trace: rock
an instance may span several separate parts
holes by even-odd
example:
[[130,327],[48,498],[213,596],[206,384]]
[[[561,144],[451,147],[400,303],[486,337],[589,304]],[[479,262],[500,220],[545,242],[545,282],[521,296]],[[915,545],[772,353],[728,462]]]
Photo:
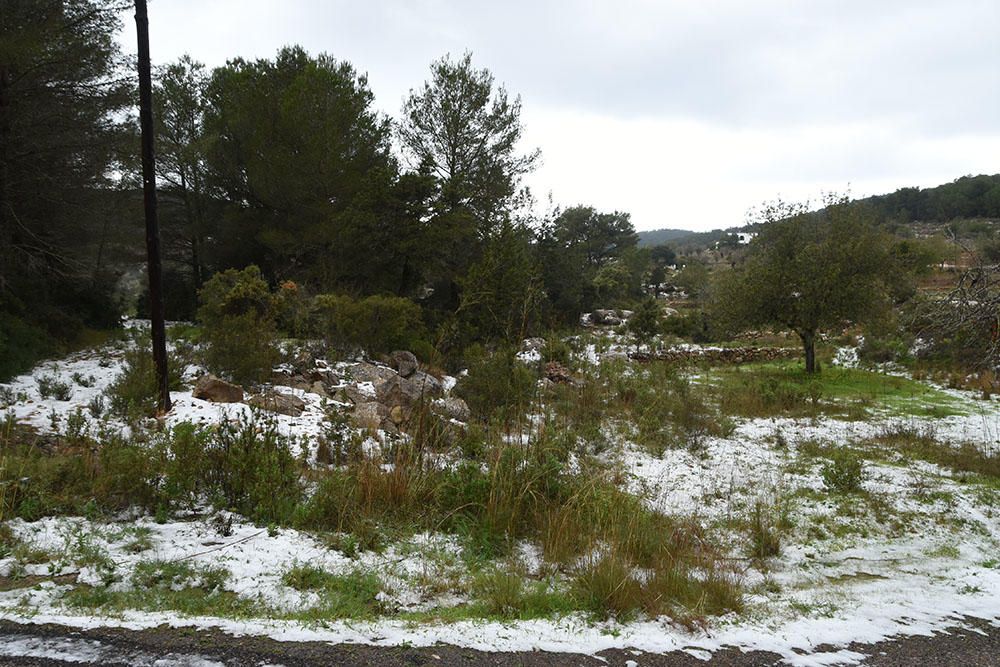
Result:
[[366,393],[361,390],[355,385],[348,385],[338,392],[338,394],[342,392],[345,397],[356,405],[369,402],[374,400],[374,396]]
[[400,406],[395,406],[390,409],[389,414],[389,419],[397,426],[403,423],[406,418],[403,408]]
[[405,378],[397,375],[376,387],[376,397],[379,402],[387,406],[398,406],[409,408],[422,400],[443,396],[443,388],[439,380],[428,374],[417,370],[411,377]]
[[389,409],[385,406],[374,401],[368,401],[356,405],[354,410],[351,415],[351,420],[354,425],[359,428],[368,428],[372,430],[377,430],[385,419],[389,416]]
[[300,416],[306,406],[305,402],[301,399],[293,395],[276,392],[271,392],[264,394],[256,395],[247,400],[248,405],[270,412],[295,417]]
[[310,381],[314,383],[317,382],[321,382],[325,384],[335,384],[339,381],[336,375],[333,371],[327,369],[317,368],[311,371],[307,376]]
[[590,317],[592,323],[609,326],[616,326],[622,324],[622,319],[616,311],[612,310],[594,310]]
[[225,381],[213,375],[209,374],[200,378],[197,382],[193,392],[193,397],[200,399],[220,403],[234,403],[243,401],[244,393],[242,387]]
[[319,381],[315,381],[312,385],[310,389],[311,393],[317,394],[319,396],[325,398],[330,398],[323,383]]
[[300,347],[295,353],[291,363],[297,372],[304,373],[315,366],[315,358],[311,350],[306,347]]
[[369,362],[359,362],[348,369],[350,374],[354,381],[359,382],[371,382],[377,386],[381,383],[387,381],[393,377],[397,377],[397,373],[393,369],[383,366],[379,366]]
[[413,353],[408,351],[398,350],[391,353],[389,357],[390,361],[390,366],[398,372],[403,377],[410,377],[419,368],[419,362]]
[[456,397],[449,397],[435,400],[431,405],[431,410],[436,414],[447,419],[451,419],[462,422],[468,422],[471,416],[471,412],[467,404],[463,399]]
[[304,391],[311,391],[312,385],[312,381],[311,381],[302,375],[296,374],[280,383],[281,385]]

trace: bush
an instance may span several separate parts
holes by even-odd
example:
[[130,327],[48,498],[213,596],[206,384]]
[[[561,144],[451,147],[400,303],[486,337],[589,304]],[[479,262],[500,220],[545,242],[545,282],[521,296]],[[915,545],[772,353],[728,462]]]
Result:
[[628,321],[627,329],[640,345],[647,344],[653,339],[658,331],[662,309],[654,298],[647,298],[642,301]]
[[828,490],[837,493],[852,493],[860,490],[866,475],[863,466],[863,460],[856,453],[846,449],[838,449],[834,453],[830,462],[825,465],[822,470],[822,478]]
[[277,332],[273,322],[252,313],[242,315],[225,317],[213,327],[206,326],[205,339],[209,343],[204,353],[205,365],[214,373],[240,384],[252,384],[265,381],[270,375],[274,366],[280,361],[280,354],[274,342],[277,336]]
[[259,422],[251,417],[245,417],[237,422],[226,421],[222,423],[207,444],[205,456],[211,488],[219,494],[227,507],[256,521],[285,523],[290,519],[302,497],[302,490],[297,463],[291,452],[287,439],[278,432],[275,423],[271,421]]
[[409,349],[413,342],[420,340],[423,329],[420,306],[405,298],[377,295],[358,300],[345,295],[321,294],[312,301],[317,330],[326,340],[331,347],[347,352],[352,352],[361,349],[373,356],[399,349]]
[[[157,385],[155,366],[151,351],[151,343],[148,335],[137,335],[126,350],[123,359],[122,369],[105,392],[108,398],[108,407],[111,413],[118,417],[130,422],[154,415],[157,409],[159,392]],[[167,360],[168,378],[168,389],[174,391],[182,389],[182,375],[188,361],[168,350]],[[92,402],[91,413],[103,411],[104,405]]]
[[487,422],[496,415],[505,420],[509,420],[524,413],[535,393],[536,379],[531,370],[516,358],[513,348],[503,347],[490,354],[477,345],[465,351],[465,360],[468,365],[468,373],[459,380],[454,392],[466,401],[474,417]]
[[36,377],[37,388],[41,398],[46,399],[51,397],[61,401],[67,401],[70,399],[72,392],[69,384],[60,380],[55,376],[49,376]]
[[204,326],[204,338],[208,345],[205,354],[206,366],[215,373],[239,383],[253,383],[265,380],[279,359],[279,354],[274,344],[277,334],[275,319],[275,301],[257,266],[250,266],[240,271],[233,269],[218,273],[205,283],[199,294],[201,303],[198,314]]

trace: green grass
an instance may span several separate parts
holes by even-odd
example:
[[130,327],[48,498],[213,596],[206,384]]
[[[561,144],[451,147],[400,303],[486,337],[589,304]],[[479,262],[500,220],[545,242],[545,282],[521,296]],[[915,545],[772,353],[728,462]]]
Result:
[[965,442],[954,444],[939,440],[933,430],[901,425],[885,429],[874,437],[857,444],[882,455],[891,454],[902,456],[904,460],[918,459],[947,468],[961,475],[961,481],[979,483],[991,488],[1000,488],[1000,452],[995,448],[991,451],[985,451],[973,443]]
[[375,573],[356,570],[346,574],[333,574],[315,566],[304,564],[295,564],[282,575],[282,583],[299,591],[312,591],[320,595],[320,604],[296,612],[293,617],[305,620],[373,618],[384,610],[378,595],[384,590],[384,585]]
[[184,615],[235,618],[266,617],[272,612],[259,602],[243,598],[232,592],[224,590],[223,586],[230,573],[224,569],[199,567],[186,562],[144,561],[137,565],[127,590],[116,590],[103,586],[79,585],[66,594],[64,601],[70,607],[115,615],[129,610],[150,611],[174,611]]
[[865,370],[827,366],[815,374],[807,374],[796,361],[771,362],[714,368],[707,370],[705,382],[729,414],[751,417],[789,416],[793,417],[826,415],[851,419],[862,419],[875,414],[926,417],[937,417],[968,414],[961,402],[946,393],[918,381]]

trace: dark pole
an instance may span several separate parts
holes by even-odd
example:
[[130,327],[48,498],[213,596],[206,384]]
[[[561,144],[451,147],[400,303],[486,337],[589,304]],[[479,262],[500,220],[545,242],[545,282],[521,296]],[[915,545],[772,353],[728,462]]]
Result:
[[156,371],[159,400],[158,407],[162,415],[171,409],[167,374],[164,308],[162,294],[162,275],[156,198],[151,77],[147,5],[146,0],[135,0],[135,16],[138,40],[138,60],[142,162],[149,288],[153,354]]

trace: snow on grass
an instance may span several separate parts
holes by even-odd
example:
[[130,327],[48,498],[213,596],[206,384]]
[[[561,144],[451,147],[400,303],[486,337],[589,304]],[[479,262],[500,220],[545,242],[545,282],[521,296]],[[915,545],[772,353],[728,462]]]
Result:
[[[0,593],[0,613],[34,622],[57,622],[77,626],[118,625],[131,628],[169,626],[218,627],[235,634],[263,634],[277,639],[424,645],[442,642],[484,650],[544,650],[594,653],[610,647],[651,651],[713,651],[725,646],[777,652],[794,665],[856,663],[863,656],[839,648],[817,653],[816,646],[878,641],[896,634],[929,634],[970,616],[1000,624],[1000,493],[933,463],[900,459],[891,452],[863,451],[867,475],[858,494],[834,494],[824,487],[825,447],[855,446],[896,427],[931,433],[945,446],[969,442],[988,454],[1000,447],[1000,413],[995,402],[976,400],[970,392],[938,388],[967,408],[964,414],[937,418],[878,415],[866,421],[830,419],[744,419],[727,438],[706,438],[698,449],[668,449],[658,458],[624,441],[613,452],[632,489],[656,509],[672,515],[689,515],[729,540],[730,556],[742,563],[748,592],[746,612],[711,620],[706,629],[690,631],[661,618],[628,623],[596,622],[582,615],[501,623],[483,620],[417,623],[397,618],[311,623],[278,620],[189,617],[173,612],[116,612],[115,616],[86,615],[65,605],[63,597],[73,585],[48,581]],[[51,518],[29,523],[17,519],[8,523],[15,535],[47,558],[38,563],[18,562],[16,553],[0,560],[0,576],[78,575],[77,584],[104,585],[112,562],[114,591],[126,588],[137,564],[152,561],[176,561],[228,570],[225,589],[270,609],[292,612],[319,604],[317,592],[291,589],[282,578],[290,569],[304,564],[338,576],[360,571],[376,573],[384,587],[382,599],[390,613],[441,609],[470,603],[470,598],[451,589],[449,582],[469,576],[455,537],[425,533],[389,545],[382,553],[366,551],[349,555],[318,536],[290,529],[266,529],[232,516],[231,533],[224,535],[207,518],[157,523],[145,517],[130,523],[94,523],[81,518]],[[111,346],[42,366],[10,383],[13,416],[44,431],[53,429],[52,413],[62,422],[105,391],[119,371],[121,351]],[[790,526],[780,529],[781,554],[762,563],[746,558],[745,519],[760,501],[775,512],[786,511]],[[282,388],[307,402],[302,417],[275,416],[280,430],[310,448],[325,425],[325,401],[311,392]],[[239,417],[249,407],[202,402],[184,391],[171,393],[175,406],[165,420],[171,425],[185,421],[208,424]],[[42,397],[37,390],[41,375],[72,385],[70,401]],[[529,576],[544,569],[538,546],[523,541],[515,552]],[[587,343],[579,354],[587,363],[622,354],[622,346]],[[334,364],[337,375],[348,376],[352,364]]]

